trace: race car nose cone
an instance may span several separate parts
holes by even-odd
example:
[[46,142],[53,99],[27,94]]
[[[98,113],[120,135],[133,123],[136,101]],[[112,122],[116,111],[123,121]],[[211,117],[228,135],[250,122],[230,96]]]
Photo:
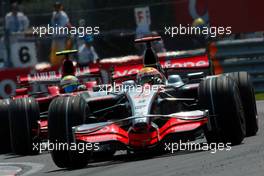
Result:
[[140,118],[134,119],[132,124],[133,124],[132,126],[135,131],[148,130],[150,127],[149,119],[145,117]]
[[134,124],[133,128],[136,129],[145,129],[149,126],[148,125],[147,123],[138,123]]

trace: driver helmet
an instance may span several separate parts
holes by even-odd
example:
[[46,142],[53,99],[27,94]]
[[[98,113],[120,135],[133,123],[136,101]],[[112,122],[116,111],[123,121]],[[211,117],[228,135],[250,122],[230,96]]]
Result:
[[141,85],[148,84],[152,85],[159,84],[165,84],[165,80],[166,80],[164,75],[159,72],[156,68],[150,67],[146,67],[142,68],[138,73],[137,76],[136,80],[137,78],[137,83]]
[[194,20],[192,24],[193,27],[201,27],[207,24],[205,22],[203,19],[204,18],[198,18]]
[[77,77],[70,75],[66,75],[68,76],[64,76],[61,81],[60,84],[61,88],[63,89],[65,93],[71,93],[77,90],[79,85],[79,81]]

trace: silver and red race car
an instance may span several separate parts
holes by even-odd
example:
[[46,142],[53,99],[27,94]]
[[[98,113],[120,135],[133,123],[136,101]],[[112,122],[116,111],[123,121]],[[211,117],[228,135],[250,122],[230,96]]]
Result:
[[[185,77],[179,75],[174,68],[166,67],[158,62],[158,58],[151,48],[151,41],[157,40],[161,37],[149,37],[138,40],[137,42],[147,42],[147,47],[140,71],[134,74],[119,76],[113,75],[111,85],[102,86],[98,86],[98,90],[93,92],[86,91],[75,95],[71,95],[55,98],[51,103],[49,107],[48,120],[48,136],[49,142],[55,146],[64,146],[64,148],[54,148],[51,152],[53,160],[58,167],[65,168],[78,168],[86,166],[90,159],[94,157],[107,156],[111,156],[118,150],[125,150],[132,152],[151,150],[155,149],[162,150],[165,142],[177,142],[181,140],[191,141],[204,134],[209,143],[229,143],[233,145],[241,144],[245,136],[255,135],[258,130],[258,124],[255,101],[254,92],[249,75],[245,72],[241,72],[218,75],[211,75],[211,67],[209,63],[203,68],[209,70],[207,73],[203,72],[189,73],[187,68]],[[88,146],[89,149],[82,151],[78,146]],[[118,66],[111,70],[115,73]]]

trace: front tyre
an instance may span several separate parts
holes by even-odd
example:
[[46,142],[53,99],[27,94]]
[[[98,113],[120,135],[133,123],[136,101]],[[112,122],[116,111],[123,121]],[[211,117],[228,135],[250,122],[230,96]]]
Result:
[[202,109],[206,109],[209,110],[209,121],[208,123],[209,127],[205,129],[205,135],[209,144],[214,142],[219,143],[230,143],[234,145],[240,144],[243,140],[246,133],[245,118],[241,100],[238,87],[236,83],[228,76],[220,76],[218,77],[211,77],[207,78],[200,83],[198,90],[199,103]]
[[[59,97],[53,100],[49,106],[48,123],[48,128],[49,142],[53,144],[65,144],[69,146],[72,144],[78,144],[74,142],[72,127],[83,124],[85,121],[86,114],[89,113],[89,108],[87,104],[84,99],[78,96],[70,97]],[[61,168],[68,168],[72,169],[85,167],[87,165],[90,154],[90,152],[86,152],[82,153],[77,150],[71,150],[68,148],[64,150],[55,149],[51,151],[52,158],[56,165]]]
[[250,75],[246,72],[234,72],[232,73],[228,73],[228,75],[232,77],[236,82],[240,93],[243,106],[245,114],[246,126],[246,136],[255,136],[258,130],[258,123],[257,112],[255,95],[254,88],[250,79]]

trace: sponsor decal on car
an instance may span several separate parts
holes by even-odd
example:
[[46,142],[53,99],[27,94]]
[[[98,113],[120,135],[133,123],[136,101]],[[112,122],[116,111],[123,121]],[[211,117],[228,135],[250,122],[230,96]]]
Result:
[[[201,55],[203,56],[196,56],[189,58],[175,58],[171,57],[167,59],[165,58],[166,59],[163,58],[160,62],[161,66],[166,69],[189,69],[204,68],[209,67],[209,63],[208,58],[206,55]],[[127,76],[130,76],[138,73],[141,68],[142,70],[143,65],[142,64],[138,64],[136,65],[132,63],[128,62],[125,66],[117,66],[114,68],[114,72],[113,77],[116,78]]]

